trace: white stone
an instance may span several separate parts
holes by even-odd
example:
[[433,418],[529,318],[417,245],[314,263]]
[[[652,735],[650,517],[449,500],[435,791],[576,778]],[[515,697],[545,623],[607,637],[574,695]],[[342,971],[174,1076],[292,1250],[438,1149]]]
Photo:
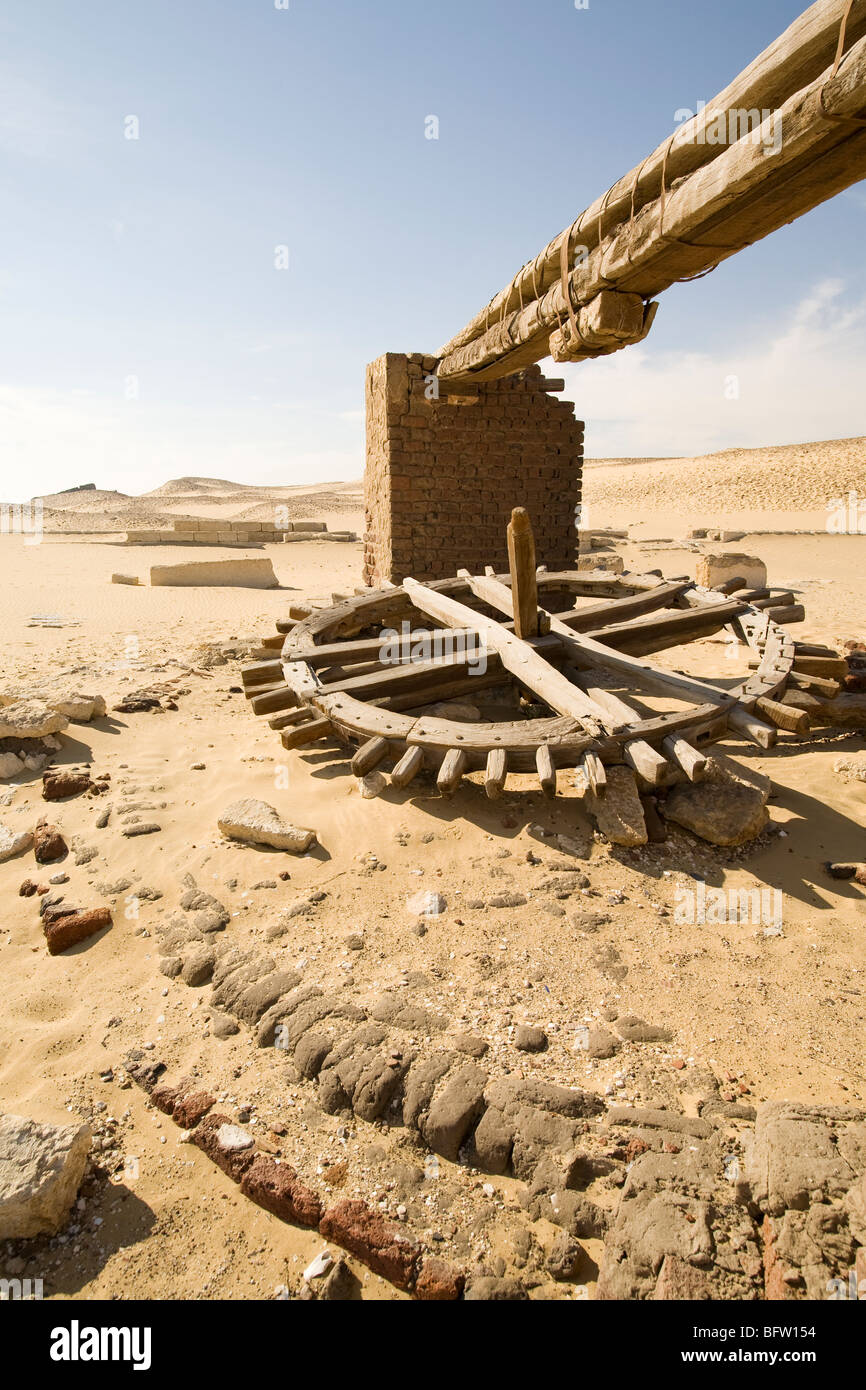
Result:
[[407,898],[407,908],[411,914],[422,916],[439,916],[446,910],[446,901],[441,894],[431,891],[421,891]]
[[703,555],[698,561],[696,568],[696,582],[707,588],[713,588],[736,577],[741,577],[748,588],[766,588],[767,578],[767,566],[759,557],[733,552]]
[[239,1126],[230,1124],[224,1124],[218,1129],[216,1137],[219,1147],[226,1152],[241,1152],[253,1146],[254,1141],[248,1131]]
[[270,558],[238,558],[224,560],[196,562],[150,567],[150,581],[152,586],[194,586],[247,587],[269,589],[280,587]]
[[313,1259],[303,1272],[302,1279],[308,1283],[315,1278],[319,1278],[328,1273],[334,1262],[330,1251],[325,1249]]
[[592,553],[578,556],[577,568],[579,572],[587,572],[602,571],[619,574],[623,573],[625,568],[623,557],[617,554],[605,555]]
[[24,763],[22,759],[12,752],[0,752],[0,780],[6,780],[14,777],[24,770]]
[[866,763],[862,759],[847,757],[842,757],[835,761],[833,767],[834,772],[842,777],[844,781],[866,781]]
[[0,862],[10,859],[30,848],[33,842],[33,832],[29,830],[21,831],[15,831],[11,829],[4,823],[0,823]]
[[34,699],[26,699],[6,706],[0,713],[0,738],[39,738],[65,730],[69,722],[66,716],[42,702]]
[[226,837],[249,843],[258,844],[299,853],[306,851],[317,838],[314,830],[296,827],[285,821],[273,807],[262,801],[250,798],[236,801],[223,812],[218,821],[219,828]]
[[84,1174],[91,1143],[91,1131],[87,1125],[56,1126],[13,1115],[2,1115],[0,1119],[0,1239],[15,1239],[55,1233],[61,1229],[74,1202]]
[[75,692],[71,692],[52,698],[48,701],[50,707],[75,722],[89,722],[93,719],[103,717],[106,712],[106,702],[102,696]]
[[356,785],[362,799],[373,799],[381,794],[388,787],[388,780],[380,771],[374,770],[366,775],[356,779]]

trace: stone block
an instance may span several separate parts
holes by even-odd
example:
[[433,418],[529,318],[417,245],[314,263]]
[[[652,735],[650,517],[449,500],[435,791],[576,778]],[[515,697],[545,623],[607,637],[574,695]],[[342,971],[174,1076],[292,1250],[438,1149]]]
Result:
[[266,558],[253,558],[192,562],[170,565],[152,566],[150,572],[151,586],[184,586],[245,587],[271,589],[280,587],[270,559]]
[[749,588],[766,588],[767,576],[767,566],[760,558],[736,552],[711,553],[699,558],[696,567],[696,582],[704,587],[711,588],[736,577],[741,577]]

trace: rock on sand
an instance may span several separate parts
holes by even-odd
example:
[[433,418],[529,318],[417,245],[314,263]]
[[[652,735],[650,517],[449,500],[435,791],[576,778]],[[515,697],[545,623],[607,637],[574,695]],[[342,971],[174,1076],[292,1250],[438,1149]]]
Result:
[[56,1233],[63,1225],[78,1191],[84,1173],[91,1142],[91,1133],[88,1125],[56,1126],[13,1115],[1,1115],[0,1120],[0,1239],[14,1239]]
[[257,844],[298,853],[305,852],[316,839],[315,830],[296,827],[284,820],[274,808],[262,801],[254,799],[242,799],[233,803],[223,812],[218,821],[219,828],[225,836],[248,843]]

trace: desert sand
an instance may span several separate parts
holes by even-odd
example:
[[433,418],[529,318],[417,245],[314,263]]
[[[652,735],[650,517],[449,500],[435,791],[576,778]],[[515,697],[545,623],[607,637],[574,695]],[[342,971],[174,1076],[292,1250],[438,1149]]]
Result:
[[[506,1274],[522,1269],[533,1297],[593,1296],[600,1242],[587,1238],[575,1280],[553,1283],[543,1263],[558,1230],[521,1210],[517,1182],[444,1161],[434,1181],[420,1153],[386,1127],[321,1113],[312,1087],[248,1033],[214,1037],[208,988],[190,988],[160,972],[156,925],[176,916],[186,874],[228,908],[232,943],[270,952],[279,966],[363,1005],[390,991],[488,1043],[485,1065],[650,1106],[674,1096],[689,1115],[707,1072],[748,1104],[782,1098],[855,1106],[866,1101],[863,1035],[865,890],[827,877],[823,861],[864,859],[866,782],[841,778],[833,763],[862,753],[862,734],[822,732],[802,748],[784,737],[772,753],[729,739],[724,750],[773,778],[770,831],[742,850],[724,852],[674,829],[666,843],[626,852],[599,841],[571,785],[551,803],[515,776],[503,801],[488,804],[472,776],[451,801],[427,783],[364,802],[339,746],[289,753],[240,693],[240,669],[295,599],[325,602],[360,583],[361,544],[268,545],[280,590],[124,587],[109,582],[114,571],[145,576],[148,565],[206,558],[178,547],[122,547],[120,531],[186,516],[268,517],[276,503],[361,533],[360,483],[274,490],[185,478],[138,499],[115,492],[68,493],[45,499],[46,534],[33,546],[19,536],[0,536],[4,621],[3,691],[72,689],[103,694],[110,714],[91,724],[70,724],[54,764],[111,774],[108,794],[45,805],[38,773],[0,784],[0,818],[21,828],[47,813],[71,846],[66,861],[40,870],[29,853],[0,864],[4,1038],[0,1074],[3,1109],[59,1124],[82,1115],[97,1124],[100,1165],[63,1235],[6,1247],[5,1255],[59,1298],[265,1298],[301,1292],[301,1272],[323,1245],[321,1236],[285,1225],[250,1203],[126,1077],[125,1055],[134,1048],[166,1063],[169,1078],[192,1072],[218,1097],[218,1109],[250,1122],[260,1140],[332,1196],[363,1197],[454,1263]],[[865,537],[826,535],[825,501],[866,483],[866,439],[727,453],[702,462],[699,487],[691,460],[596,461],[585,471],[591,525],[629,528],[630,539],[617,545],[628,569],[693,575],[698,547],[676,544],[694,524],[746,530],[736,547],[766,560],[772,585],[790,587],[808,611],[794,635],[834,646],[864,635]],[[723,888],[772,887],[784,893],[784,931],[770,936],[754,924],[688,925],[675,920],[676,889],[698,878]],[[59,891],[81,906],[112,906],[113,927],[59,957],[47,956],[35,899],[17,896],[22,879],[69,874]],[[318,835],[318,846],[301,857],[227,842],[216,829],[219,813],[237,797],[258,797]],[[611,1059],[590,1060],[573,1048],[575,1029],[627,1012],[669,1031],[671,1042],[626,1045]],[[577,846],[589,887],[552,916],[537,885],[563,855],[562,845]],[[720,637],[660,656],[661,665],[728,677],[743,673]],[[111,711],[126,694],[153,690],[178,707],[126,714]],[[406,901],[421,889],[443,895],[444,912],[420,925]],[[349,1258],[363,1298],[404,1296]],[[128,839],[120,832],[123,805],[160,824],[158,833]],[[523,907],[473,911],[460,904],[496,892],[522,895]],[[515,1048],[518,1025],[543,1027],[549,1046],[536,1055]],[[581,930],[575,906],[601,914],[597,927]],[[313,894],[326,895],[293,917],[286,914]]]

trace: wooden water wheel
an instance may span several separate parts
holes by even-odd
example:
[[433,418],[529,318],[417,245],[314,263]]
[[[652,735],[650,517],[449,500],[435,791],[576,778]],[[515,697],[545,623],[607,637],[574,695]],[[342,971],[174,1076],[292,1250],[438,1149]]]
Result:
[[[509,772],[536,772],[544,791],[554,794],[559,770],[577,768],[580,787],[603,792],[606,764],[625,763],[648,788],[705,775],[704,747],[730,733],[769,749],[780,730],[808,734],[808,716],[780,702],[789,683],[802,688],[832,672],[837,653],[794,643],[782,624],[803,620],[792,594],[749,588],[736,578],[712,591],[688,579],[665,580],[660,573],[550,572],[536,566],[529,518],[518,508],[509,527],[509,574],[469,575],[423,584],[407,578],[401,585],[366,591],[324,609],[294,608],[264,645],[281,651],[278,659],[259,662],[243,671],[244,688],[256,715],[266,715],[288,750],[335,737],[354,751],[350,765],[358,777],[390,764],[392,785],[405,788],[424,767],[434,770],[440,792],[451,794],[467,771],[483,768],[487,796],[499,796]],[[733,688],[663,669],[645,658],[723,630],[750,649],[752,673]],[[466,698],[511,704],[507,718],[448,718],[429,707]]]

